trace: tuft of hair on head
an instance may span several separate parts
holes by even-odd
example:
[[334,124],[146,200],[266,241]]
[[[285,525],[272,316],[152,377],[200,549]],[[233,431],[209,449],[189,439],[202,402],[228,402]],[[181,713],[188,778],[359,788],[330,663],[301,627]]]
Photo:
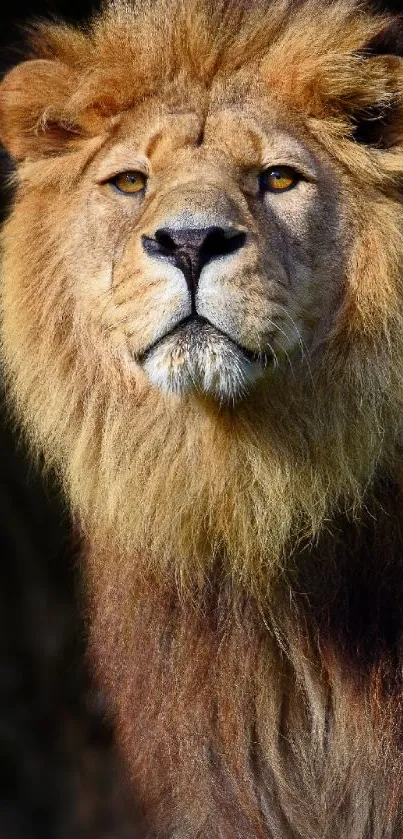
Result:
[[99,133],[106,120],[133,106],[144,97],[160,91],[183,73],[207,88],[217,80],[225,81],[247,66],[254,67],[272,93],[314,117],[330,116],[348,122],[353,141],[387,148],[401,142],[403,85],[401,28],[397,18],[373,13],[367,5],[355,0],[327,0],[319,4],[314,0],[252,0],[164,0],[114,1],[103,5],[102,11],[80,29],[61,23],[38,23],[30,28],[31,56],[8,73],[0,86],[0,138],[16,161],[57,154],[70,149],[78,139]]

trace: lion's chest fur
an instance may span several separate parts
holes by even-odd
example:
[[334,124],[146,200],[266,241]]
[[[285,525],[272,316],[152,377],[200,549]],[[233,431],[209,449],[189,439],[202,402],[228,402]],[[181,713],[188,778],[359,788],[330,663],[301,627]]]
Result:
[[396,837],[402,811],[401,799],[399,710],[401,681],[398,668],[402,635],[400,557],[403,543],[396,513],[399,502],[395,487],[384,486],[360,526],[340,521],[313,549],[298,558],[286,584],[282,580],[271,603],[260,605],[218,572],[206,585],[203,595],[178,597],[175,585],[164,587],[140,575],[128,585],[131,568],[102,583],[98,570],[107,557],[89,553],[89,566],[94,590],[92,648],[103,675],[106,671],[115,699],[119,734],[125,746],[138,795],[155,836],[284,839],[320,839],[390,839]]

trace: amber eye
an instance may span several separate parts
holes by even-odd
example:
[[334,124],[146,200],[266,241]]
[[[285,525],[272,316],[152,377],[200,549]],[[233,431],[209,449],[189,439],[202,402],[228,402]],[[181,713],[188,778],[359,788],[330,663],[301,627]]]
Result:
[[277,192],[282,192],[287,191],[296,186],[301,179],[301,175],[292,168],[287,166],[274,166],[267,169],[260,174],[260,187],[262,191]]
[[138,193],[144,190],[147,180],[146,175],[141,172],[135,171],[129,171],[120,173],[113,178],[110,181],[115,188],[122,193],[129,194]]

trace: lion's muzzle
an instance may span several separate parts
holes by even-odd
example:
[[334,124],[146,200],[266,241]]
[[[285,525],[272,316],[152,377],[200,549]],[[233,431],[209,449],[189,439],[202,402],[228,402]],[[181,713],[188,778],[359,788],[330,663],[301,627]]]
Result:
[[236,225],[184,226],[158,227],[153,235],[142,235],[142,247],[149,258],[174,266],[182,273],[189,293],[189,314],[151,344],[137,359],[142,364],[152,382],[167,391],[182,393],[195,388],[224,400],[233,399],[244,392],[247,382],[255,378],[261,367],[261,361],[256,354],[243,347],[214,322],[200,314],[197,299],[198,286],[202,271],[213,262],[236,254],[247,244],[247,233]]
[[158,228],[153,237],[142,236],[143,249],[152,257],[168,261],[181,270],[185,278],[192,300],[192,310],[196,311],[195,304],[195,296],[201,271],[206,265],[212,261],[236,252],[246,244],[246,233],[234,227],[225,227],[212,226],[196,228]]

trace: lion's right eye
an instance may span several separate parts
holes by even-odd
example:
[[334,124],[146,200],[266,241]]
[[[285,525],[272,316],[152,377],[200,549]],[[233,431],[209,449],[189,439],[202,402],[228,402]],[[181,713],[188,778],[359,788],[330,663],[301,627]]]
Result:
[[137,171],[129,171],[120,173],[110,180],[110,183],[119,191],[126,194],[132,194],[142,192],[145,188],[147,181],[146,175],[144,173]]
[[264,192],[279,193],[288,191],[296,186],[301,179],[301,175],[291,167],[280,165],[268,168],[262,172],[259,179],[260,189]]

